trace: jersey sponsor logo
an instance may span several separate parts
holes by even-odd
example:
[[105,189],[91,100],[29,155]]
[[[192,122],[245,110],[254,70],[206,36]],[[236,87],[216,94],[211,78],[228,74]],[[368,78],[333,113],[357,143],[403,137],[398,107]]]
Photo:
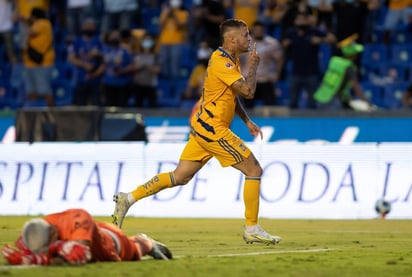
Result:
[[228,62],[225,64],[226,68],[231,69],[235,68],[234,67],[234,65],[232,63]]

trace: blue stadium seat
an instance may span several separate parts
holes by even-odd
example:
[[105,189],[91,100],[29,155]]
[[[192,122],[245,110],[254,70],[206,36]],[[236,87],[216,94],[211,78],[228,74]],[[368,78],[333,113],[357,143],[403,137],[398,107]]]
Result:
[[396,44],[391,46],[390,49],[390,58],[391,62],[404,65],[408,65],[408,66],[412,64],[412,43],[407,43],[409,44]]
[[197,63],[197,56],[196,50],[198,49],[194,49],[194,47],[188,43],[183,45],[182,46],[182,55],[180,63],[181,72],[180,76],[187,79],[189,77],[190,73]]
[[74,66],[67,62],[56,62],[54,67],[53,76],[53,81],[51,82],[58,82],[63,80],[64,81],[73,82],[74,74]]
[[361,87],[366,97],[374,104],[380,107],[383,106],[384,99],[383,98],[383,91],[381,86],[374,85],[373,83],[369,82],[362,82],[361,85]]
[[179,105],[180,98],[180,94],[177,93],[176,88],[176,84],[173,82],[164,79],[160,79],[158,85],[158,103],[159,107],[178,107]]
[[361,59],[361,66],[363,66],[371,68],[371,67],[380,65],[386,63],[388,60],[388,48],[386,45],[382,44],[377,44],[373,43],[375,44],[365,44],[363,54],[362,52]]
[[390,76],[394,76],[396,73],[396,77],[395,81],[397,81],[402,82],[407,80],[409,68],[409,65],[401,64],[392,62],[388,62],[388,63],[383,64],[378,67],[378,72],[379,76],[383,77]]
[[0,108],[3,108],[9,106],[10,96],[9,97],[10,92],[10,88],[8,82],[7,84],[6,80],[0,80]]
[[73,88],[71,84],[67,81],[62,80],[53,84],[52,85],[53,95],[55,100],[55,104],[56,106],[60,106],[71,105],[73,102]]
[[191,110],[193,107],[197,102],[197,100],[182,100],[179,105],[180,105],[180,109]]
[[407,79],[408,80],[412,83],[412,63],[408,68],[408,72]]
[[67,60],[67,55],[68,53],[67,49],[67,45],[63,43],[58,43],[60,44],[55,44],[54,50],[55,50],[56,63],[57,62],[66,62]]
[[411,43],[412,41],[411,34],[408,32],[407,31],[405,27],[401,27],[403,28],[397,28],[391,32],[391,36],[390,39],[392,43],[397,44],[404,44]]
[[276,83],[276,105],[281,106],[288,106],[289,104],[289,93],[286,80],[282,82],[280,82]]
[[160,13],[161,12],[160,8],[154,9],[146,8],[142,10],[142,15],[144,26],[147,32],[154,35],[158,35],[160,31],[159,23],[159,19]]
[[9,80],[11,72],[11,65],[8,63],[4,62],[0,62],[0,80]]
[[396,109],[402,107],[402,97],[408,86],[408,82],[398,82],[396,83],[384,86],[383,91],[383,106],[390,109]]
[[330,59],[332,55],[332,48],[330,45],[326,44],[321,44],[319,47],[319,59],[321,72],[322,74],[326,72],[329,62]]
[[0,47],[0,64],[4,64],[6,61],[5,52],[5,48],[3,44],[1,44]]

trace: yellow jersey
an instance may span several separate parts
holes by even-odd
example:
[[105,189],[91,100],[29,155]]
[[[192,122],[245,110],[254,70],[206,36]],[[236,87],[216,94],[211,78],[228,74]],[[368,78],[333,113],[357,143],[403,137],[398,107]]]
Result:
[[[168,17],[164,11],[160,16],[160,18],[165,20],[164,26],[162,28],[159,37],[159,43],[166,45],[172,45],[185,43],[187,39],[187,26],[184,28],[178,28],[174,18]],[[180,24],[187,24],[189,16],[188,12],[184,10],[172,10]]]
[[240,70],[239,59],[234,60],[224,49],[219,48],[212,53],[207,69],[202,93],[199,103],[200,103],[198,113],[192,117],[191,126],[196,133],[211,140],[219,139],[222,131],[228,129],[234,117],[235,113],[236,101],[237,93],[231,90],[231,85],[238,80],[244,78]]
[[49,1],[45,0],[18,0],[16,3],[17,10],[20,16],[26,19],[28,19],[29,18],[31,14],[31,10],[35,7],[44,9],[47,13],[49,10]]
[[[29,38],[29,44],[35,49],[44,55],[43,61],[40,65],[43,66],[50,66],[54,64],[55,60],[55,53],[53,43],[53,34],[51,22],[47,19],[39,19],[34,22],[30,28],[37,34],[35,37]],[[23,59],[25,66],[30,67],[40,66],[29,59],[27,52],[23,52]]]

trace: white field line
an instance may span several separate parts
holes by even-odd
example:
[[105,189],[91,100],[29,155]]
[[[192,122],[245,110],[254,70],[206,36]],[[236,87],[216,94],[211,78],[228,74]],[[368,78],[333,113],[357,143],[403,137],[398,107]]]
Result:
[[[247,256],[268,255],[280,254],[295,253],[306,253],[321,252],[325,252],[332,251],[335,249],[329,248],[320,248],[316,249],[312,249],[292,250],[288,250],[268,251],[255,252],[241,253],[237,253],[217,254],[209,255],[205,256],[208,258],[223,257],[228,257]],[[187,256],[177,256],[172,258],[176,259],[179,259],[189,257]]]
[[[269,251],[254,252],[242,253],[234,253],[220,254],[208,255],[206,256],[207,258],[226,257],[249,256],[268,255],[278,254],[297,253],[306,253],[323,252],[327,252],[335,250],[332,248],[319,248],[317,249],[313,249],[291,250]],[[22,265],[18,266],[2,265],[4,266],[0,266],[0,269],[24,269],[28,268],[39,267],[38,265]],[[174,256],[173,259],[180,259],[188,257],[190,256],[187,256]],[[145,256],[142,260],[151,259],[153,259]],[[189,257],[197,257],[195,256],[191,256]]]

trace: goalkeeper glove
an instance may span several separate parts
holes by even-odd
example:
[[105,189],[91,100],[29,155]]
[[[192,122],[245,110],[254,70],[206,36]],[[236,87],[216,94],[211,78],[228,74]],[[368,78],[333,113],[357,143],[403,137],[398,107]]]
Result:
[[82,265],[86,263],[91,260],[92,255],[89,246],[77,241],[57,241],[49,246],[49,256],[53,257],[54,256],[60,256],[66,261],[71,264],[78,265]]
[[45,254],[35,254],[29,251],[30,250],[26,251],[14,248],[7,244],[1,249],[1,253],[4,259],[11,265],[45,265],[49,264],[49,259],[47,255]]

